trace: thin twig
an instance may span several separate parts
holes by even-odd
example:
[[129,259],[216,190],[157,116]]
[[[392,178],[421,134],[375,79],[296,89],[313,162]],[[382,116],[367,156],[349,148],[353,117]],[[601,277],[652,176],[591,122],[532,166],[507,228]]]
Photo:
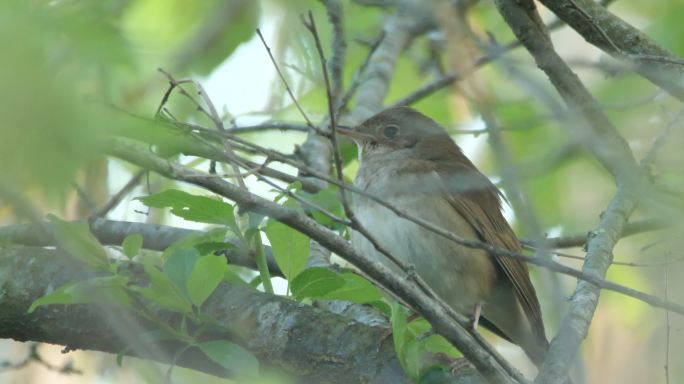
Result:
[[246,133],[259,132],[271,130],[291,131],[298,132],[306,132],[309,130],[308,126],[296,123],[274,122],[261,123],[261,124],[246,126],[235,126],[229,129],[230,132],[235,134],[242,133]]
[[340,100],[335,114],[338,116],[344,111],[345,111],[349,102],[356,92],[368,67],[370,60],[384,38],[386,32],[382,30],[377,38],[373,42],[364,60],[355,73],[352,79],[352,81],[348,89]]
[[29,351],[26,357],[21,361],[16,363],[12,363],[8,361],[4,361],[0,362],[0,373],[9,371],[10,370],[16,370],[23,369],[31,363],[37,363],[50,371],[57,372],[61,374],[76,374],[80,375],[84,372],[74,367],[73,362],[69,361],[65,362],[63,366],[59,367],[48,362],[39,354],[38,349],[41,343],[33,342],[29,344]]
[[[311,10],[308,13],[308,20],[302,19],[304,25],[313,36],[321,64],[327,96],[331,133],[329,139],[332,145],[334,162],[337,180],[344,185],[344,179],[342,171],[343,165],[338,143],[336,130],[337,128],[334,101],[327,69],[326,61],[315,22]],[[350,205],[346,190],[341,187],[340,192],[342,205],[346,216],[350,221],[351,227],[359,232],[371,242],[377,250],[381,252],[404,272],[408,273],[410,269],[409,265],[402,260],[398,258],[382,247],[357,219]]]
[[[180,92],[191,100],[197,107],[197,109],[207,116],[214,124],[217,130],[224,133],[226,130],[222,120],[219,115],[211,99],[205,91],[203,87],[199,82],[192,80],[175,80],[171,74],[160,68],[157,70],[165,75],[168,79],[172,87],[175,85]],[[189,83],[193,85],[209,110],[207,111],[202,105],[202,104],[193,97],[179,85]],[[236,164],[230,164],[236,177],[236,181],[241,188],[245,189],[247,188],[243,177],[240,176],[240,171]],[[228,141],[222,139],[222,143],[226,152],[231,155],[235,155],[233,149]]]
[[91,214],[95,214],[97,211],[97,207],[94,201],[82,187],[74,180],[71,184],[74,189],[81,200],[87,208],[91,213]]
[[663,131],[658,135],[644,158],[640,162],[641,166],[649,170],[655,161],[658,152],[666,142],[668,138],[672,132],[674,127],[681,122],[684,117],[684,108],[681,108],[677,114],[672,118],[671,118]]
[[322,131],[317,127],[313,124],[304,111],[291,89],[284,75],[276,61],[274,57],[270,48],[266,42],[260,30],[257,27],[256,32],[260,38],[281,80],[284,85],[286,90],[292,101],[302,116],[305,120],[308,127],[320,134],[325,136],[327,133]]
[[142,178],[147,172],[146,170],[142,170],[137,173],[116,193],[110,198],[108,202],[104,205],[93,215],[89,219],[89,221],[99,218],[105,217],[111,210],[115,208],[128,193],[139,184]]
[[[658,262],[643,263],[635,262],[627,262],[613,261],[610,265],[630,267],[644,268],[661,267],[679,263],[684,261],[684,256],[675,259]],[[549,251],[549,253],[564,258],[576,260],[584,261],[587,259],[584,257],[556,251]]]
[[[627,224],[621,234],[621,237],[625,237],[646,232],[661,230],[667,228],[672,225],[672,224],[664,220],[656,219],[646,219]],[[581,247],[585,245],[588,237],[586,233],[576,235],[547,238],[544,243],[546,247],[554,249],[563,248]],[[530,241],[522,240],[521,243],[530,249],[534,249],[534,243]]]
[[[498,47],[485,56],[479,58],[463,73],[453,73],[445,75],[421,87],[417,90],[397,101],[391,105],[396,106],[411,105],[417,102],[439,90],[457,81],[460,81],[475,71],[496,60],[504,54],[522,46],[522,43],[517,39],[508,43]],[[558,29],[565,25],[564,21],[560,19],[556,19],[546,26],[546,30],[553,31]],[[600,2],[604,5],[609,4],[612,0],[604,0]]]
[[339,105],[339,101],[343,90],[343,73],[345,61],[345,55],[347,46],[344,29],[344,19],[342,2],[339,0],[320,0],[325,5],[329,21],[332,26],[333,33],[332,46],[332,56],[329,64],[332,81],[332,87],[331,92],[333,96],[334,105]]

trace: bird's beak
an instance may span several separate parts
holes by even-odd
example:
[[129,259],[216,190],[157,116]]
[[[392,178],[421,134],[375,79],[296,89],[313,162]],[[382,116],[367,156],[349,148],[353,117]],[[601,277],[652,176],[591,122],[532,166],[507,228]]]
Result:
[[337,134],[350,138],[356,141],[367,140],[372,139],[371,135],[359,132],[350,127],[342,125],[336,125],[336,130]]

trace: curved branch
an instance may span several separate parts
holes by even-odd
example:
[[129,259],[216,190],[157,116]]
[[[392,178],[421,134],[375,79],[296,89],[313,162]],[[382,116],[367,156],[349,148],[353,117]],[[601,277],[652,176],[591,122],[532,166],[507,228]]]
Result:
[[[285,298],[261,293],[249,288],[235,285],[221,285],[203,305],[203,313],[214,318],[234,339],[255,354],[263,364],[295,377],[298,382],[350,383],[354,382],[393,383],[408,383],[396,357],[391,339],[382,342],[386,330],[378,327],[370,327],[324,311],[320,311]],[[140,338],[141,333],[154,328],[143,320],[123,311],[93,304],[41,307],[31,314],[26,311],[33,301],[51,289],[84,277],[79,268],[73,268],[73,261],[58,251],[40,248],[17,246],[1,246],[0,251],[0,285],[4,293],[0,296],[0,337],[24,341],[30,340],[65,345],[69,349],[84,349],[118,353]],[[176,364],[227,378],[229,374],[197,350],[191,349],[180,357]],[[156,345],[148,344],[130,350],[128,354],[169,364],[179,346],[165,343]],[[167,324],[174,325],[177,319],[160,315]]]

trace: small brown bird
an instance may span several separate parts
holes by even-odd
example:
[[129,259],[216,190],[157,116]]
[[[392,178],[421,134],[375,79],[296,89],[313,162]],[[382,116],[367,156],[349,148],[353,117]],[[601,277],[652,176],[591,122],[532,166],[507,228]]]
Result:
[[[470,161],[442,127],[428,117],[410,108],[400,107],[386,110],[372,117],[352,130],[339,129],[339,133],[352,138],[358,144],[360,166],[356,176],[355,185],[412,215],[433,223],[463,238],[483,241],[497,247],[516,252],[522,251],[519,242],[501,213],[500,192]],[[416,271],[446,303],[458,312],[469,315],[500,336],[520,346],[536,365],[540,364],[548,347],[538,300],[525,263],[509,258],[490,255],[484,250],[462,246],[398,215],[364,196],[354,195],[353,210],[359,221],[379,244],[395,256],[414,266]],[[376,249],[363,235],[353,232],[352,241],[360,250],[396,270],[396,266]]]

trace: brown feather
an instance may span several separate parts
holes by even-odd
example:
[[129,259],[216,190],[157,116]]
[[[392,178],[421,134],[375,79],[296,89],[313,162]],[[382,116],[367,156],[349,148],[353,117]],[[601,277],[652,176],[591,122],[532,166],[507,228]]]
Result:
[[[501,213],[500,191],[483,175],[479,171],[453,142],[450,138],[436,138],[424,141],[419,145],[425,145],[425,157],[436,164],[436,170],[442,179],[447,181],[452,206],[469,222],[479,235],[481,240],[493,246],[515,252],[521,252],[521,246],[511,228]],[[515,289],[517,297],[527,317],[539,345],[545,348],[548,343],[546,337],[540,308],[535,289],[530,280],[527,265],[521,261],[506,257],[493,255],[496,262]],[[466,180],[465,184],[471,186],[466,190],[455,190],[449,186],[459,184],[459,180]]]

